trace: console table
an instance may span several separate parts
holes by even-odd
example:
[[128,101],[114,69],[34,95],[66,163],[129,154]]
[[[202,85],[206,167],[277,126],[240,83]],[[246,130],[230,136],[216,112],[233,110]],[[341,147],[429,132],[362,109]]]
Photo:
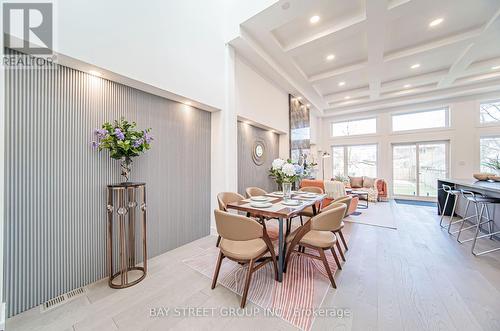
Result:
[[[145,278],[147,271],[147,252],[146,229],[146,183],[126,183],[107,185],[107,211],[108,215],[107,248],[107,265],[109,278],[108,283],[110,287],[119,289],[132,286],[140,282]],[[142,229],[142,258],[143,266],[136,266],[135,238],[136,236],[136,214],[140,214]],[[118,241],[118,271],[114,274],[113,267],[114,263],[113,254],[114,249],[113,236],[113,230],[115,219],[118,223],[117,233]],[[129,282],[129,272],[135,270],[142,273],[139,277]]]

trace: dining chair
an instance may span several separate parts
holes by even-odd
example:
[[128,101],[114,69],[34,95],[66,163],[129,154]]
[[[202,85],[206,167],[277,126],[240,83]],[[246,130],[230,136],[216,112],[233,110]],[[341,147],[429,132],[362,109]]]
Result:
[[[333,204],[337,204],[342,203],[340,204],[345,204],[347,208],[345,213],[344,218],[348,216],[348,212],[353,198],[352,196],[344,196],[346,197],[339,198],[334,201],[331,205]],[[348,247],[342,231],[344,227],[344,222],[342,221],[338,229],[332,231],[336,234],[338,234],[341,240],[346,252],[348,249]],[[344,255],[340,249],[340,245],[338,245],[342,259],[345,261],[345,259]],[[329,206],[328,206],[322,210],[327,210]]]
[[[307,207],[299,213],[299,214],[301,225],[303,225],[303,216],[309,217],[313,217],[314,215],[313,209],[312,206],[308,206],[310,207]],[[308,187],[303,187],[298,190],[302,192],[307,192],[319,194],[323,194],[324,193],[323,189],[319,187],[310,186]],[[317,212],[319,212],[319,209],[317,209]]]
[[[302,226],[294,231],[288,236],[286,241],[290,243],[289,249],[286,256],[285,263],[285,272],[287,268],[292,254],[301,254],[311,258],[317,259],[322,261],[333,288],[337,288],[328,261],[324,252],[326,250],[330,250],[339,269],[342,269],[334,248],[338,239],[332,231],[339,227],[345,214],[346,208],[346,204],[336,204],[327,210],[311,218]],[[297,246],[311,249],[317,251],[319,255],[307,253],[305,251],[295,250]]]
[[[245,197],[238,193],[232,192],[222,192],[217,195],[218,204],[219,206],[219,210],[227,212],[227,204],[234,202],[240,201],[245,199]],[[219,233],[218,238],[216,243],[216,247],[218,247],[220,243],[221,239],[221,237]]]
[[255,196],[259,196],[266,195],[268,192],[258,187],[250,187],[246,188],[246,194],[248,198],[254,197]]
[[[219,210],[214,210],[217,230],[222,238],[219,247],[219,254],[213,278],[211,289],[215,288],[222,261],[225,257],[239,263],[248,263],[248,268],[242,297],[240,307],[244,309],[251,279],[252,274],[269,262],[273,262],[275,280],[278,281],[278,273],[276,257],[274,247],[263,226],[253,219]],[[270,257],[263,257],[269,252]],[[259,264],[255,265],[258,260]]]

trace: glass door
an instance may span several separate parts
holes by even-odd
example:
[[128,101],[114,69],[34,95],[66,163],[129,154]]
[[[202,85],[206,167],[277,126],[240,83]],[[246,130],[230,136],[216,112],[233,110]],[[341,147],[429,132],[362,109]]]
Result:
[[433,198],[437,197],[437,179],[447,177],[448,169],[448,142],[424,142],[420,143],[413,143],[409,144],[393,145],[393,189],[394,195]]

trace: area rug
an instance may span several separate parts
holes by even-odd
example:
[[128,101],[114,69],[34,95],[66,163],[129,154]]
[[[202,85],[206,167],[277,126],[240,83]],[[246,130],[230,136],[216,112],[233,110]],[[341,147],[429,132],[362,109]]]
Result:
[[[319,308],[327,292],[331,287],[326,271],[321,261],[293,254],[286,273],[284,274],[282,283],[276,282],[274,278],[274,273],[271,262],[253,274],[248,296],[248,300],[276,316],[281,318],[297,328],[307,331],[311,328],[314,318],[313,313],[315,309]],[[228,259],[224,259],[221,266],[217,286],[224,286],[238,295],[242,295],[247,270],[247,266],[242,266]],[[203,253],[187,259],[183,260],[185,264],[209,278],[212,279],[219,251],[217,247],[210,247]],[[337,268],[331,252],[325,251],[332,273],[336,272]]]
[[397,224],[394,217],[391,207],[391,202],[379,202],[375,203],[370,203],[368,208],[363,210],[361,214],[352,214],[345,218],[344,221],[348,222],[381,227],[392,229],[397,229]]

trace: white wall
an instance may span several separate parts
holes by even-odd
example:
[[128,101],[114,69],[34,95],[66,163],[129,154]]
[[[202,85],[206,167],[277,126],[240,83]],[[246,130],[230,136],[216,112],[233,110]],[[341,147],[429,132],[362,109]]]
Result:
[[[390,109],[380,112],[370,112],[348,116],[323,118],[321,146],[331,154],[331,145],[368,144],[378,143],[378,161],[377,168],[378,176],[387,180],[390,192],[392,188],[392,144],[397,143],[446,140],[450,141],[449,176],[457,178],[471,178],[473,173],[479,171],[480,165],[479,156],[480,158],[479,142],[480,136],[500,134],[500,126],[480,126],[479,121],[479,105],[480,101],[500,98],[500,93],[496,94],[487,94],[475,97],[455,99]],[[405,133],[391,133],[391,114],[395,112],[431,109],[448,105],[450,112],[450,128],[442,129],[425,130]],[[349,119],[372,117],[377,116],[377,134],[364,136],[335,138],[331,138],[331,122]],[[332,174],[332,166],[331,159],[326,159],[325,168],[326,177],[330,178]]]
[[[260,74],[250,66],[240,57],[236,55],[235,70],[235,83],[236,111],[237,115],[254,122],[281,132],[289,132],[289,114],[288,93],[280,88]],[[289,150],[289,138],[288,134],[280,134],[280,157],[288,158]]]

